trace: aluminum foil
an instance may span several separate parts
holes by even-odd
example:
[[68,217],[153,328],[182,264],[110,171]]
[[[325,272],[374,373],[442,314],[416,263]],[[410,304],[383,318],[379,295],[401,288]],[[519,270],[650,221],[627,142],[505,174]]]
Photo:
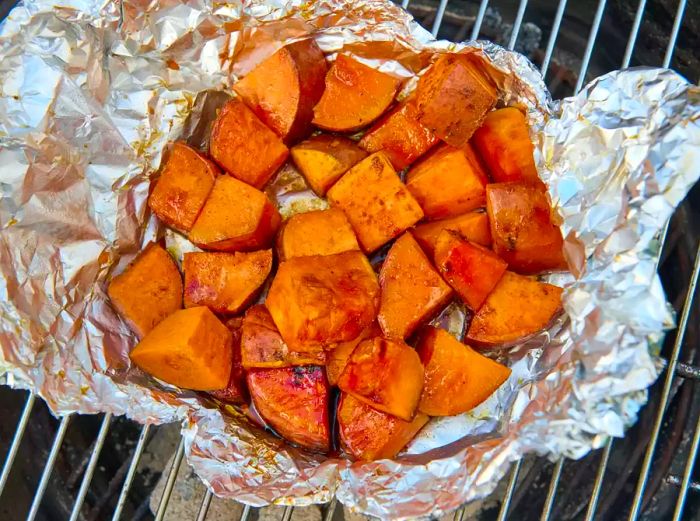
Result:
[[[216,494],[258,506],[273,502],[298,505],[329,501],[334,494],[345,504],[375,516],[399,518],[446,513],[464,502],[488,495],[511,463],[528,453],[579,458],[611,436],[622,436],[647,398],[645,389],[657,378],[662,364],[655,356],[665,331],[674,325],[657,273],[660,231],[700,173],[700,91],[675,73],[659,69],[633,69],[600,77],[574,98],[552,103],[538,72],[525,58],[488,43],[456,44],[435,40],[398,7],[384,0],[266,1],[221,2],[162,0],[140,1],[28,0],[13,10],[0,29],[0,372],[6,384],[39,392],[56,414],[110,412],[153,423],[182,421],[188,461]],[[550,330],[497,355],[514,369],[511,378],[485,403],[465,415],[433,420],[396,460],[359,463],[308,454],[251,426],[241,412],[219,406],[201,395],[161,385],[128,364],[133,337],[108,304],[104,285],[150,240],[165,233],[145,207],[150,182],[167,142],[183,138],[198,146],[206,145],[207,123],[231,83],[281,46],[311,33],[326,53],[346,52],[407,80],[406,93],[437,52],[471,51],[501,88],[503,103],[520,105],[528,111],[538,166],[561,220],[572,276],[550,276],[565,287],[563,316]],[[290,166],[267,188],[286,214],[322,206]],[[459,331],[463,313],[454,305],[439,320],[452,331]],[[168,247],[176,257],[191,247],[181,236],[168,233]]]

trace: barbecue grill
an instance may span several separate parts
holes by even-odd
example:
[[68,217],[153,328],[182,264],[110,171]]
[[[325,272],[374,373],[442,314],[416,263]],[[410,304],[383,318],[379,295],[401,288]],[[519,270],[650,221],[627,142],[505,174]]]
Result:
[[[650,392],[648,404],[624,439],[607,440],[603,448],[578,461],[560,460],[555,463],[533,457],[514,464],[498,490],[477,508],[471,505],[454,513],[454,521],[466,519],[575,520],[699,519],[700,513],[700,471],[693,469],[700,444],[700,306],[695,301],[700,270],[700,189],[697,185],[677,211],[659,240],[662,251],[659,269],[667,296],[678,314],[678,328],[667,336],[661,355],[667,360],[665,371]],[[6,455],[0,478],[0,520],[42,520],[165,519],[184,453],[183,441],[179,441],[171,458],[164,433],[173,427],[139,426],[123,418],[71,415],[55,420],[35,395],[0,387],[0,452]],[[653,0],[529,1],[491,2],[404,0],[400,4],[437,37],[458,41],[481,36],[526,54],[541,69],[555,98],[577,93],[587,81],[610,70],[631,65],[674,67],[696,84],[700,78],[700,0]],[[343,519],[344,511],[334,500],[320,509],[323,520]],[[213,497],[208,491],[194,510],[198,521],[206,520]],[[241,521],[262,518],[265,510],[246,507],[238,509]],[[285,508],[275,512],[285,521],[304,509]],[[160,477],[162,493],[151,502],[150,496]],[[0,19],[14,3],[0,1]]]

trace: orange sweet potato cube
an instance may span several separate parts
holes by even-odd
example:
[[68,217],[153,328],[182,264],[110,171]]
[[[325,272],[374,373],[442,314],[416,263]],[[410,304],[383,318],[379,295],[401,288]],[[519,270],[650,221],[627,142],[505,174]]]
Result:
[[314,108],[313,124],[323,129],[340,132],[346,132],[358,130],[368,125],[382,115],[392,102],[400,84],[399,79],[374,69],[346,55],[340,54],[330,68],[326,76],[325,89],[319,102]]
[[441,277],[410,233],[404,233],[391,247],[381,268],[379,279],[381,290],[381,297],[378,318],[384,337],[402,339],[407,337],[423,322],[428,319],[449,303],[453,294],[450,287]]
[[561,308],[561,288],[531,278],[506,271],[501,279],[473,318],[467,333],[467,340],[475,345],[488,347],[509,344],[534,334],[544,329]]
[[381,151],[369,156],[349,170],[328,192],[328,199],[332,206],[340,208],[347,216],[365,252],[372,252],[413,225],[423,217],[423,213],[419,205],[398,176],[387,158]]
[[150,243],[122,273],[113,278],[108,287],[108,295],[114,308],[139,338],[144,337],[156,325],[166,317],[182,307],[182,279],[176,264],[172,258],[162,247],[155,243]]
[[466,54],[445,54],[434,63],[419,80],[416,93],[417,117],[419,121],[441,139],[454,147],[460,148],[466,145],[474,132],[481,124],[484,117],[494,106],[497,100],[497,91],[486,76],[480,72]]
[[368,405],[348,394],[342,393],[337,412],[338,426],[341,444],[344,450],[357,459],[365,461],[394,458],[405,446],[423,427],[428,421],[430,417],[418,411],[410,422],[374,409]]
[[452,416],[469,411],[491,396],[511,374],[511,369],[480,354],[468,346],[461,343],[445,330],[427,326],[416,349],[425,369],[425,380],[418,410],[430,416]]
[[377,336],[381,336],[381,330],[376,322],[361,332],[359,336],[352,340],[336,344],[328,353],[326,368],[327,377],[330,385],[337,385],[337,382],[345,367],[350,356],[357,345],[365,339]]
[[411,232],[416,240],[431,259],[434,257],[435,246],[441,232],[447,230],[455,233],[464,239],[485,246],[491,246],[492,241],[487,214],[482,212],[469,212],[458,216],[442,220],[434,221],[418,225]]
[[247,253],[195,252],[185,253],[183,264],[185,280],[184,302],[186,307],[191,307],[205,305],[218,314],[235,314],[241,311],[257,297],[263,284],[271,272],[273,258],[271,249]]
[[511,270],[525,274],[534,274],[546,270],[558,270],[567,268],[563,253],[563,241],[561,232],[551,219],[551,209],[544,189],[540,186],[525,182],[517,183],[500,183],[492,184],[487,187],[487,210],[489,217],[494,251],[507,262]]
[[210,155],[223,169],[236,178],[260,189],[272,176],[286,160],[289,151],[278,136],[264,124],[244,102],[239,99],[232,99],[223,106],[212,127],[210,141]]
[[225,403],[241,405],[247,402],[249,396],[246,383],[245,373],[242,365],[241,354],[241,319],[237,317],[227,321],[225,325],[231,331],[232,337],[231,345],[232,353],[232,360],[231,371],[227,386],[223,389],[212,391],[208,394]]
[[218,176],[213,189],[189,235],[190,240],[202,249],[229,251],[251,251],[270,247],[281,220],[279,212],[264,193],[230,176]]
[[338,388],[376,409],[408,421],[413,419],[423,387],[424,373],[423,367],[415,350],[400,340],[390,340],[379,337],[362,341],[353,351],[343,372],[338,381]]
[[176,311],[153,328],[130,353],[130,358],[138,367],[157,378],[175,386],[187,389],[205,391],[218,390],[227,387],[231,373],[232,361],[232,334],[207,307],[202,306]]
[[313,115],[313,108],[320,99],[325,87],[325,77],[328,68],[323,54],[314,39],[305,39],[287,45],[262,62],[232,87],[263,123],[269,127],[287,143],[295,142],[310,132]]
[[285,222],[278,236],[277,245],[278,254],[281,261],[295,257],[315,255],[327,255],[360,249],[354,232],[344,213],[340,210],[332,208],[326,210],[312,211],[294,215]]

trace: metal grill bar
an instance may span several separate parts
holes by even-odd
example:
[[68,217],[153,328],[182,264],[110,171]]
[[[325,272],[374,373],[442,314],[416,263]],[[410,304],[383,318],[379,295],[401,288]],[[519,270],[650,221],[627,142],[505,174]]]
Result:
[[0,477],[0,496],[1,496],[7,481],[20,445],[29,419],[35,402],[35,395],[33,392],[29,392],[23,411],[15,431]]
[[112,517],[112,521],[119,521],[123,509],[127,500],[129,491],[142,455],[145,448],[147,438],[151,427],[150,424],[145,424],[142,429],[134,451],[130,465],[125,478],[115,510]]
[[241,514],[240,521],[247,521],[251,511],[251,506],[249,505],[245,505]]
[[290,521],[291,518],[294,510],[294,507],[290,506],[286,506],[281,521]]
[[168,472],[163,494],[159,502],[155,517],[155,521],[162,521],[165,515],[167,508],[182,460],[184,453],[184,438],[181,437],[171,465]]
[[644,12],[646,3],[646,0],[640,0],[635,16],[632,29],[630,33],[622,63],[622,68],[626,68],[629,66],[640,27]]
[[337,499],[334,497],[329,503],[324,516],[323,519],[325,521],[331,521],[332,519],[337,506]]
[[470,38],[472,40],[477,40],[478,36],[485,14],[488,4],[488,0],[481,0],[480,6],[476,17]]
[[595,42],[603,16],[606,4],[606,0],[599,0],[598,5],[590,31],[585,52],[580,69],[575,90],[576,95],[580,91],[584,83],[590,60],[595,44]]
[[433,37],[437,37],[437,34],[441,25],[444,15],[448,0],[440,0],[440,1],[431,32]]
[[686,0],[680,0],[678,6],[671,33],[664,58],[663,67],[668,68],[670,65],[674,50],[675,50],[676,42],[683,18],[686,5]]
[[207,489],[204,496],[199,510],[197,516],[196,521],[205,521],[206,519],[213,495],[209,489]]
[[521,464],[521,460],[517,460],[514,464],[510,474],[509,480],[504,498],[501,504],[498,517],[498,521],[505,521],[507,517],[510,503],[514,492]]
[[603,450],[597,473],[586,514],[585,521],[593,521],[600,493],[612,446],[613,439],[609,438]]
[[551,58],[556,42],[567,3],[567,0],[560,0],[558,5],[549,39],[547,45],[544,58],[541,67],[541,73],[544,78],[548,69]]
[[[666,477],[665,481],[669,484],[677,486],[681,486],[682,482],[682,478],[680,478],[676,475],[671,474]],[[689,489],[700,493],[700,483],[691,480],[689,484]]]
[[682,482],[674,512],[674,521],[680,521],[682,516],[684,506],[688,490],[691,480],[693,469],[700,444],[700,417],[699,415],[696,425],[688,457],[687,459]]
[[512,28],[511,35],[507,48],[510,50],[514,49],[519,33],[527,6],[529,0],[520,0],[518,11]]
[[561,457],[557,462],[553,470],[547,495],[540,519],[542,521],[546,521],[549,519],[554,502],[558,485],[560,479],[564,461]]

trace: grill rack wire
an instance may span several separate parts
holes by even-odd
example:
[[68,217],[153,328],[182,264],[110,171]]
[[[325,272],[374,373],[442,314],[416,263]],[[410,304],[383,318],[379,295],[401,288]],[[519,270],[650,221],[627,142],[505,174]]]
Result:
[[[644,492],[647,486],[656,447],[672,393],[672,388],[676,378],[700,380],[700,367],[679,362],[697,290],[700,267],[700,247],[696,250],[694,263],[671,354],[663,376],[661,396],[631,504],[628,521],[636,521],[642,513]],[[700,418],[698,416],[682,475],[671,474],[666,477],[666,482],[679,488],[672,520],[682,520],[684,506],[689,491],[700,492],[700,483],[692,480],[693,469],[700,447]],[[73,415],[61,417],[26,520],[34,521],[39,511],[66,433]],[[78,520],[112,420],[112,414],[104,415],[72,507],[70,521]],[[36,395],[29,392],[15,431],[0,474],[0,497],[6,485],[36,401]],[[143,425],[111,519],[116,521],[120,519],[152,426]],[[592,20],[574,91],[578,93],[584,83],[606,8],[607,0],[599,0]],[[169,468],[164,470],[165,485],[155,513],[155,521],[163,521],[184,454],[184,443],[181,438]],[[588,521],[594,520],[614,440],[609,438],[603,447],[584,519]],[[543,77],[547,74],[567,5],[567,0],[559,0],[541,66]],[[522,463],[518,461],[511,466],[497,516],[498,521],[507,520]],[[679,0],[661,67],[670,67],[688,0]],[[565,459],[559,459],[554,466],[539,521],[547,521],[551,516]],[[620,68],[624,68],[630,65],[646,6],[646,0],[639,0]],[[519,0],[517,11],[507,45],[509,51],[515,48],[529,0]],[[478,39],[490,0],[481,0],[472,27],[470,39]],[[441,27],[449,0],[439,0],[433,19],[431,33],[436,37]],[[213,496],[207,489],[196,516],[196,521],[205,521]],[[322,521],[331,521],[337,506],[335,498],[325,506]],[[245,505],[240,516],[240,521],[247,521],[255,509]],[[290,521],[295,507],[286,506],[282,515],[282,521]],[[454,514],[454,521],[464,521],[466,512],[463,507]],[[668,224],[660,236],[660,244],[664,244],[668,230]],[[401,7],[409,9],[410,0],[402,0]]]

